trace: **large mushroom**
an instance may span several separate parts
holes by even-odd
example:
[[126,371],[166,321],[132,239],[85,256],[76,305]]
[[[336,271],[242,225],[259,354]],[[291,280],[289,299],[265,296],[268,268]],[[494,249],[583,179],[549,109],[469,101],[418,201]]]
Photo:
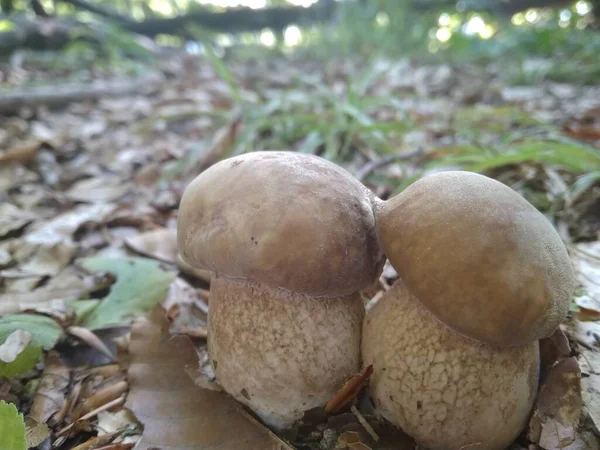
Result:
[[387,202],[379,202],[376,208],[377,231],[383,250],[401,278],[367,314],[364,322],[362,347],[364,362],[375,366],[370,387],[375,406],[381,415],[402,428],[424,446],[442,450],[474,449],[499,450],[506,448],[522,430],[531,411],[538,383],[539,349],[538,340],[551,335],[566,315],[575,286],[573,268],[564,245],[553,227],[540,212],[508,186],[484,176],[468,172],[450,171],[424,177]]
[[213,271],[208,322],[208,352],[219,384],[236,399],[250,408],[267,424],[278,431],[288,427],[308,410],[326,403],[345,379],[360,369],[360,344],[364,305],[358,291],[374,283],[381,272],[384,258],[377,241],[371,193],[346,171],[322,158],[305,154],[269,151],[251,153],[223,160],[203,172],[186,188],[180,206],[178,222],[178,246],[184,260],[192,266]]

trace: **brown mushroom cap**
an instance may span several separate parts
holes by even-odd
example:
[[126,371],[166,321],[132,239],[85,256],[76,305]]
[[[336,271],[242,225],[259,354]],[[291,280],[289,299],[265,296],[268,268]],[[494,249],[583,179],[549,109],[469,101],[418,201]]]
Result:
[[575,286],[574,270],[566,249],[555,229],[543,215],[515,191],[500,182],[472,172],[450,171],[424,177],[390,200],[379,204],[376,211],[379,240],[391,263],[410,289],[437,318],[460,334],[484,342],[497,345],[518,345],[549,336],[566,316]]
[[363,327],[362,352],[365,365],[373,364],[373,374],[370,380],[370,393],[377,412],[385,418],[401,428],[421,445],[432,450],[464,449],[475,450],[504,450],[513,442],[525,427],[537,392],[539,365],[539,343],[535,341],[522,346],[498,348],[463,337],[441,324],[437,320],[406,287],[402,280],[398,280],[366,315]]
[[178,245],[184,260],[193,266],[236,277],[253,279],[295,292],[318,296],[334,296],[350,294],[368,286],[376,280],[382,268],[384,259],[377,241],[371,192],[339,166],[316,156],[291,152],[268,151],[248,153],[221,161],[200,174],[186,189],[180,204],[178,223]]

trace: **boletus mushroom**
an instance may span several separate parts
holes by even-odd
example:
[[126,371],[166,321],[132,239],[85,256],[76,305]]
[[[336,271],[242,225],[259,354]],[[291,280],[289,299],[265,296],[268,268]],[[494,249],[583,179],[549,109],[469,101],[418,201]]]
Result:
[[424,177],[393,198],[376,206],[377,233],[383,249],[400,278],[365,316],[362,349],[365,364],[374,364],[370,390],[377,412],[400,427],[422,445],[434,450],[482,449],[504,450],[522,431],[531,412],[538,385],[539,361],[539,339],[549,336],[566,316],[575,285],[574,271],[566,249],[554,228],[540,212],[508,186],[484,176],[470,172],[450,171]]
[[349,376],[360,370],[360,345],[364,305],[358,291],[373,284],[379,277],[385,259],[377,241],[373,208],[373,195],[344,169],[319,157],[291,152],[268,151],[251,153],[226,159],[210,167],[190,183],[182,196],[178,220],[178,247],[184,260],[194,267],[212,271],[208,324],[208,352],[218,383],[233,397],[250,408],[268,425],[277,431],[286,428],[302,416],[304,411],[324,405]]

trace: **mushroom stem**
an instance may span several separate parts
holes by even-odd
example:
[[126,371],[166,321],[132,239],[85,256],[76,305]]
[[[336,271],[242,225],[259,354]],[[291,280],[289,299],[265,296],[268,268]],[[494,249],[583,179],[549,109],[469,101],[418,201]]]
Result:
[[253,280],[227,277],[219,274],[213,277],[208,322],[209,331],[208,350],[218,383],[238,401],[250,407],[263,422],[277,430],[285,429],[302,417],[304,411],[324,405],[346,379],[360,369],[360,343],[364,306],[359,293],[336,297],[313,297],[289,291]]
[[532,409],[538,384],[539,360],[539,346],[537,341],[514,347],[496,347],[461,336],[435,318],[408,289],[402,280],[398,280],[365,316],[362,345],[364,364],[373,364],[373,374],[370,381],[370,391],[376,409],[380,415],[400,427],[420,444],[432,450],[461,449],[502,450],[508,447],[523,430]]

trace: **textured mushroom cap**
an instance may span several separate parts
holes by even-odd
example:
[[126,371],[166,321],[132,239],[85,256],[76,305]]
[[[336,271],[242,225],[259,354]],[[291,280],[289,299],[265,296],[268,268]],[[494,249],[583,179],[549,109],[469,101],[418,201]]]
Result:
[[471,450],[504,450],[515,440],[525,426],[532,408],[538,383],[539,359],[538,341],[516,347],[493,347],[461,336],[439,322],[408,290],[402,281],[397,281],[365,316],[362,346],[364,365],[373,364],[373,374],[370,380],[370,392],[378,413],[401,428],[423,446],[433,450],[457,450],[463,448]]
[[304,411],[324,405],[337,391],[344,381],[360,369],[360,345],[364,307],[362,300],[358,292],[345,297],[315,298],[266,285],[259,282],[217,276],[212,279],[209,317],[208,350],[218,383],[237,400],[250,408],[267,424],[278,430],[288,427],[303,416]]
[[503,345],[521,345],[550,335],[565,317],[575,288],[575,275],[566,248],[550,222],[518,193],[502,183],[476,173],[452,171],[424,177],[387,202],[380,202],[376,212],[379,239],[387,257],[409,288],[437,318],[459,333],[490,344]]
[[382,268],[384,259],[377,240],[370,191],[339,166],[316,156],[291,152],[254,152],[221,161],[200,174],[185,190],[180,206],[178,224],[178,246],[184,260],[193,266],[237,277],[251,278],[296,292],[318,296],[345,295],[364,288],[375,282]]

